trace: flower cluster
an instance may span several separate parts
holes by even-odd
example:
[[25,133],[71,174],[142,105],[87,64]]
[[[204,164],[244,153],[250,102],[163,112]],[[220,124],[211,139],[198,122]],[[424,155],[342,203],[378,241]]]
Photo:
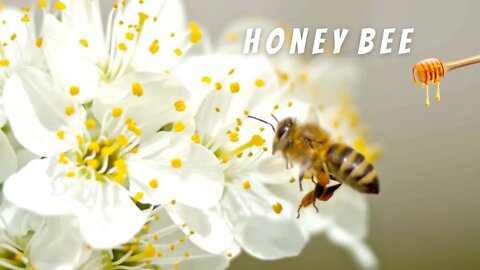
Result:
[[[333,242],[351,250],[362,267],[376,267],[376,258],[363,241],[367,234],[367,208],[364,197],[343,186],[332,200],[322,205],[321,212],[306,211],[300,220],[296,219],[296,208],[303,194],[294,183],[299,171],[287,170],[282,156],[270,154],[274,134],[265,124],[248,118],[250,114],[260,118],[295,116],[300,120],[308,117],[313,108],[319,121],[336,139],[352,145],[372,160],[376,158],[376,150],[368,145],[355,110],[336,86],[343,85],[338,77],[323,77],[327,72],[316,64],[304,65],[261,56],[247,57],[232,52],[240,30],[237,23],[231,28],[227,43],[221,41],[214,53],[197,44],[205,39],[198,23],[187,23],[181,0],[160,0],[122,1],[114,4],[108,16],[103,16],[99,0],[64,0],[60,1],[38,1],[34,7],[13,8],[0,5],[0,185],[0,269],[225,269],[232,258],[244,251],[257,258],[269,260],[297,256],[312,235],[324,232]],[[318,80],[309,79],[313,73]]]

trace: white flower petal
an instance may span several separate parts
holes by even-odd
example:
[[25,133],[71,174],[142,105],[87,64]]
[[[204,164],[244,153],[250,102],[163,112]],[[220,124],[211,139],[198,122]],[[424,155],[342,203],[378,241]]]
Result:
[[[203,100],[199,106],[195,118],[197,131],[207,138],[202,138],[202,143],[209,146],[221,136],[225,137],[225,131],[236,123],[237,118],[246,118],[245,111],[254,116],[261,117],[269,115],[273,110],[277,97],[282,94],[282,90],[278,84],[278,80],[275,73],[267,60],[261,57],[239,57],[221,55],[217,56],[194,57],[183,66],[179,70],[177,75],[183,80],[195,99]],[[202,81],[203,76],[210,76],[211,84],[207,85]],[[215,91],[214,84],[221,81],[222,87],[221,91]],[[261,80],[265,84],[260,88],[256,86],[256,80]],[[238,84],[239,91],[232,94],[232,87]],[[251,120],[250,122],[258,126],[258,122]],[[241,128],[247,131],[252,129]]]
[[174,222],[180,226],[183,224],[187,224],[189,230],[193,230],[194,234],[190,236],[190,240],[198,246],[209,252],[218,254],[224,252],[233,244],[233,236],[223,218],[215,211],[207,209],[202,210],[185,206],[177,203],[176,205],[168,207],[168,211]]
[[[76,98],[81,102],[85,102],[91,100],[96,90],[98,89],[101,76],[101,71],[97,66],[99,52],[103,52],[103,48],[98,48],[98,40],[90,35],[94,33],[94,30],[89,34],[81,32],[68,22],[59,22],[53,15],[47,14],[44,21],[44,47],[47,58],[47,62],[51,72],[65,90],[71,89],[69,87],[75,86],[80,88],[80,93]],[[80,42],[84,38],[89,44],[86,49]],[[90,25],[91,19],[83,22]],[[93,43],[91,47],[89,43]]]
[[4,181],[12,174],[17,170],[17,165],[18,167],[16,155],[8,139],[4,133],[0,130],[0,184]]
[[[25,14],[21,10],[19,7],[10,6],[11,2],[9,5],[5,5],[5,7],[0,14],[0,21],[5,22],[0,25],[0,39],[2,43],[7,42],[9,46],[2,46],[2,58],[9,60],[9,66],[6,68],[11,70],[23,66],[32,66],[41,69],[45,69],[44,57],[41,49],[37,48],[35,42],[36,35],[35,30],[35,21],[33,16],[29,16],[30,20],[27,24],[20,21]],[[12,41],[12,35],[15,34],[15,39]],[[3,67],[0,67],[0,74],[2,71]],[[0,86],[2,85],[0,78]]]
[[76,220],[70,216],[63,216],[61,217],[52,217],[48,218],[44,227],[39,230],[36,230],[32,238],[29,243],[29,256],[33,264],[39,269],[56,269],[61,268],[70,269],[74,269],[83,262],[90,256],[92,249],[87,246],[83,239],[79,234],[80,233],[76,224]]
[[[254,164],[251,170],[248,174],[249,179],[253,179],[262,183],[271,184],[283,184],[287,183],[292,177],[297,178],[299,174],[293,169],[286,169],[286,162],[284,158],[279,154],[275,156],[269,156],[258,161]],[[270,155],[270,153],[266,153],[266,155]]]
[[49,168],[51,162],[55,163],[57,161],[48,159],[34,160],[29,163],[22,169],[8,178],[4,185],[3,191],[6,198],[18,207],[27,209],[36,213],[43,215],[59,215],[72,213],[73,207],[72,201],[67,197],[57,194],[56,195],[52,189],[53,181]]
[[24,68],[18,75],[14,75],[8,79],[5,85],[4,97],[5,107],[13,132],[17,140],[26,148],[38,155],[43,156],[49,156],[67,150],[70,146],[58,139],[56,133],[60,128],[68,126],[66,116],[63,111],[68,103],[54,87],[46,74],[38,70],[31,68]]
[[[0,215],[2,219],[0,222],[0,227],[7,230],[11,235],[16,236],[24,236],[30,231],[36,231],[40,229],[44,226],[46,218],[38,215],[30,211],[17,207],[7,200],[2,200],[1,211]],[[3,221],[7,224],[3,224],[2,220]]]
[[[134,56],[130,65],[137,71],[142,71],[157,72],[166,70],[170,68],[182,58],[176,55],[173,51],[177,48],[184,49],[189,41],[189,30],[187,33],[185,10],[184,11],[183,1],[169,0],[163,0],[159,1],[146,1],[141,4],[136,1],[130,1],[125,9],[121,19],[128,23],[138,23],[138,13],[143,12],[150,17],[145,21],[140,38],[136,47]],[[155,53],[151,53],[149,48],[155,40],[159,40],[159,50]],[[119,38],[123,38],[125,34],[123,31],[119,31]],[[152,20],[156,16],[156,21]],[[170,33],[174,33],[173,38]]]
[[[4,108],[3,99],[4,98],[0,97],[0,128],[4,126],[6,124],[7,120],[7,116]],[[0,82],[0,88],[3,88],[3,86]]]
[[270,260],[296,256],[299,254],[308,240],[299,228],[297,222],[292,219],[287,219],[281,216],[271,216],[251,216],[234,226],[233,230],[236,235],[236,239],[245,250],[251,255],[261,259]]
[[378,261],[375,255],[371,249],[361,240],[345,231],[337,228],[333,228],[327,232],[327,237],[334,243],[340,246],[345,248],[350,251],[358,264],[364,269],[378,269]]
[[57,162],[54,160],[44,159],[31,161],[19,172],[11,176],[6,182],[4,188],[5,196],[17,206],[45,215],[75,214],[78,218],[81,231],[89,245],[95,248],[109,248],[125,242],[135,235],[145,222],[146,216],[135,205],[124,188],[116,184],[110,184],[92,180],[80,179],[54,179],[48,172],[49,162]]
[[342,187],[338,189],[330,200],[322,204],[321,209],[322,214],[328,217],[331,217],[335,224],[355,237],[359,239],[366,237],[368,230],[368,206],[364,195],[343,184]]
[[133,237],[142,227],[146,221],[147,214],[141,212],[129,196],[127,191],[122,186],[115,184],[102,183],[98,181],[91,181],[83,187],[84,197],[78,197],[75,213],[78,218],[80,229],[87,243],[93,248],[102,249],[111,248],[126,242]]
[[[243,249],[253,256],[262,259],[270,260],[294,256],[298,255],[308,241],[308,234],[301,228],[299,223],[295,216],[293,207],[286,201],[272,195],[267,190],[252,182],[251,192],[241,191],[239,186],[235,188],[230,187],[224,195],[221,202],[221,207],[227,221],[231,224],[235,239]],[[281,214],[277,214],[272,209],[272,205],[279,201],[283,207]]]
[[[137,123],[142,130],[142,136],[147,137],[156,132],[164,125],[175,121],[179,119],[188,119],[192,117],[185,111],[177,111],[174,104],[178,101],[183,101],[188,108],[189,93],[183,86],[171,76],[155,74],[156,73],[132,73],[126,75],[103,87],[98,91],[98,95],[93,104],[93,110],[98,119],[101,119],[105,113],[109,113],[112,108],[117,107],[124,108],[128,117],[131,117],[133,121]],[[143,96],[137,96],[133,94],[132,87],[134,83],[139,83],[143,90]]]
[[[156,204],[168,202],[172,199],[189,206],[200,208],[205,208],[215,205],[219,200],[222,194],[224,185],[224,178],[220,164],[218,160],[213,153],[202,146],[193,143],[190,139],[174,133],[168,132],[161,132],[154,135],[147,141],[141,144],[139,152],[130,158],[127,162],[130,177],[132,178],[130,185],[130,194],[133,196],[140,191],[145,193],[145,202]],[[149,181],[153,179],[158,179],[158,188],[153,188],[149,187]],[[176,168],[172,166],[172,161],[176,159],[181,162],[181,166]]]
[[212,256],[207,256],[204,258],[193,259],[187,260],[181,264],[182,269],[195,270],[203,270],[207,269],[212,270],[220,270],[225,269],[229,266],[229,261],[226,256],[222,255],[214,255]]
[[[88,41],[88,53],[91,54],[92,59],[100,59],[100,55],[104,53],[105,45],[104,29],[101,16],[100,1],[98,0],[86,0],[84,1],[68,0],[63,1],[67,8],[62,13],[62,18],[61,22],[69,27],[70,32],[77,32],[84,39]],[[76,40],[76,44],[70,44],[73,45],[80,45],[78,40]]]

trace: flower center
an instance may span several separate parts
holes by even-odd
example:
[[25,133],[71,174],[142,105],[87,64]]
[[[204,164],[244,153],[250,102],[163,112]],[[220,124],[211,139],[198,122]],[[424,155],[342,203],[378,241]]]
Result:
[[0,231],[0,269],[36,269],[31,263],[29,258],[25,253],[25,248],[28,244],[33,235],[33,232],[28,232],[25,236],[19,237],[12,237],[5,231]]
[[[100,181],[114,181],[118,183],[124,183],[128,174],[127,166],[125,160],[130,154],[135,154],[138,150],[137,146],[140,140],[141,130],[134,121],[130,118],[125,119],[121,108],[115,108],[110,112],[105,114],[101,123],[93,118],[88,118],[84,125],[84,131],[82,135],[66,134],[61,129],[57,133],[58,138],[62,140],[69,136],[76,136],[76,141],[71,150],[61,154],[58,159],[58,162],[65,165],[66,176],[72,178],[78,175],[82,175],[89,179]],[[67,108],[65,113],[69,114],[69,109]]]

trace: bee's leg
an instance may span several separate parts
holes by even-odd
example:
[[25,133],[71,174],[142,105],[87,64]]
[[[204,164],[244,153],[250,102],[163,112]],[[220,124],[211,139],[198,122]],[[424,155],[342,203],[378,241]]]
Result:
[[304,175],[304,173],[302,172],[300,172],[299,179],[299,187],[300,191],[303,191],[302,182]]
[[318,214],[319,210],[315,203],[315,200],[312,204]]
[[342,184],[338,184],[333,186],[327,187],[327,188],[323,193],[318,199],[323,201],[327,201],[332,197],[334,193],[341,185]]
[[317,183],[325,187],[329,184],[330,179],[324,171],[318,171],[316,175],[317,179]]
[[297,212],[297,219],[301,218],[300,217],[300,209],[302,209],[302,205],[301,203],[298,207]]
[[306,171],[309,167],[310,162],[310,158],[306,158],[302,163],[300,167],[299,180],[299,185],[300,191],[303,191],[302,184],[302,180],[304,179],[305,169]]
[[325,186],[323,186],[317,182],[314,189],[314,196],[315,198],[319,198],[324,194],[325,190]]
[[292,163],[290,163],[288,155],[287,156],[284,152],[283,156],[286,162],[286,168],[287,170],[291,167],[288,166]]

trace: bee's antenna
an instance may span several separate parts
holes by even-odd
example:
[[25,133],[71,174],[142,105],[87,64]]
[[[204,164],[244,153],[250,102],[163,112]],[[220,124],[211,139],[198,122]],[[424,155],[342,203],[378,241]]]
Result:
[[276,115],[271,114],[271,115],[275,120],[277,123],[277,125],[279,121],[278,120],[275,116]]
[[257,118],[253,116],[248,115],[248,118],[251,118],[261,122],[270,125],[274,132],[275,132],[275,127],[270,123],[262,119]]

